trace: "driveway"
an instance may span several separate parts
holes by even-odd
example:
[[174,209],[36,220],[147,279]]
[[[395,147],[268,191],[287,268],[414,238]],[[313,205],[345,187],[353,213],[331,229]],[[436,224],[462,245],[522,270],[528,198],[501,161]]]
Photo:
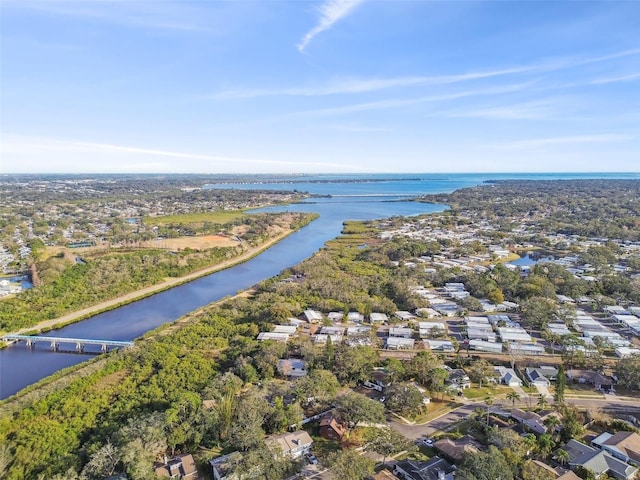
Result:
[[538,391],[540,395],[546,397],[544,398],[548,399],[553,397],[550,393],[547,386],[535,384],[534,382],[534,385]]

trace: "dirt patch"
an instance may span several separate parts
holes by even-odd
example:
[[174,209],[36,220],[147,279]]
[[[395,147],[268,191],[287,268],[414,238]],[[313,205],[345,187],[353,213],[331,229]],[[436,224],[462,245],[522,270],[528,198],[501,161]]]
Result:
[[238,245],[240,242],[234,239],[228,237],[217,235],[207,235],[203,236],[189,236],[169,239],[155,240],[144,242],[142,245],[149,248],[159,248],[171,250],[181,250],[187,248],[195,250],[204,250],[216,247],[230,247]]

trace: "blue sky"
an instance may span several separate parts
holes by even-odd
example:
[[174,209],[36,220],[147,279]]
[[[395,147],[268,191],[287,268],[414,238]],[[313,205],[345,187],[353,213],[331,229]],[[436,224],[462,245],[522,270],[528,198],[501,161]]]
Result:
[[364,0],[282,1],[59,1],[5,0],[1,2],[1,65],[0,172],[212,172],[451,172],[640,171],[640,1],[370,1]]

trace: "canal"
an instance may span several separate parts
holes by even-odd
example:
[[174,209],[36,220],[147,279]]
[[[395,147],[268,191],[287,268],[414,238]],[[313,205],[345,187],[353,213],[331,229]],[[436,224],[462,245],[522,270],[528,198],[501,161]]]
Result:
[[[298,211],[318,213],[319,218],[307,226],[291,235],[251,260],[228,269],[201,278],[57,330],[51,331],[46,335],[79,338],[98,338],[116,340],[131,340],[165,323],[174,321],[194,310],[248,288],[307,258],[323,246],[326,241],[340,235],[343,221],[384,218],[396,215],[407,216],[444,210],[445,206],[403,201],[398,201],[407,197],[379,196],[341,197],[316,199],[300,204],[266,208],[258,211]],[[86,361],[90,357],[75,353],[53,353],[45,343],[28,350],[23,343],[0,351],[0,399],[7,398],[22,389],[66,367]]]

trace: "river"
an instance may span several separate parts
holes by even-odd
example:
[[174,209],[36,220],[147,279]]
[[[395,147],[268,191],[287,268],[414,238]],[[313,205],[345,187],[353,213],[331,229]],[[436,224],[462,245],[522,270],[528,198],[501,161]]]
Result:
[[[344,219],[361,220],[401,215],[405,216],[442,210],[444,206],[430,205],[404,201],[394,202],[394,197],[355,197],[351,198],[319,199],[309,203],[267,208],[258,211],[301,211],[319,213],[319,218],[251,260],[228,269],[201,278],[57,330],[48,332],[47,336],[120,340],[131,340],[167,322],[173,322],[193,310],[250,287],[309,257],[327,241],[339,235]],[[22,343],[0,351],[0,400],[5,398],[61,369],[88,360],[89,356],[75,353],[52,352],[47,344],[41,343],[29,351]]]
[[[319,213],[318,219],[251,260],[226,270],[218,272],[49,333],[48,336],[121,340],[131,340],[167,322],[173,322],[193,310],[250,287],[309,257],[327,241],[339,235],[343,221],[384,218],[396,215],[407,216],[444,210],[444,206],[401,201],[425,193],[443,193],[475,185],[487,180],[516,179],[544,180],[578,178],[640,178],[638,173],[625,173],[542,174],[429,174],[335,175],[306,175],[284,181],[267,181],[241,184],[227,183],[208,186],[212,188],[274,189],[306,191],[311,193],[332,195],[332,198],[313,199],[299,204],[266,208],[258,211],[299,211]],[[21,344],[0,351],[0,399],[4,399],[63,368],[86,361],[88,357],[82,354],[54,352],[44,343],[30,350]],[[354,179],[365,180],[350,183]]]

